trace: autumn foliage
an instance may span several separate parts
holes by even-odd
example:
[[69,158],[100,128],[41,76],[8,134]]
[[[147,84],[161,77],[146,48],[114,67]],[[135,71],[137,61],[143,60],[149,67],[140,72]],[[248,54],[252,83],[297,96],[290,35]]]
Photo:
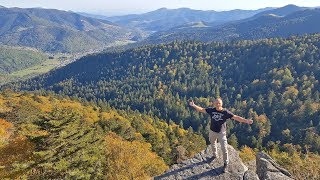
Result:
[[150,151],[151,149],[151,144],[136,141],[130,142],[126,141],[122,138],[118,136],[114,133],[109,133],[106,138],[107,146],[107,179],[117,179],[121,180],[130,179],[147,179],[163,172],[168,168],[167,166],[156,153]]
[[205,146],[205,140],[199,135],[182,129],[177,125],[168,123],[156,117],[132,111],[116,110],[105,104],[99,105],[87,103],[86,105],[77,101],[59,97],[53,95],[45,96],[23,93],[1,92],[0,97],[1,108],[0,129],[0,177],[12,179],[16,178],[29,179],[90,179],[94,178],[101,179],[146,179],[162,173],[167,169],[169,165],[176,162],[178,157],[176,147],[182,147],[186,150],[185,155],[190,156],[202,150]]

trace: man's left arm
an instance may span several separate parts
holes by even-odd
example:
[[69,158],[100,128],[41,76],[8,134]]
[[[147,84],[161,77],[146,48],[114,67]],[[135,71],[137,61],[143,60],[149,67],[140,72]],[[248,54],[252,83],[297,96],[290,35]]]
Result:
[[235,115],[233,115],[232,119],[233,119],[240,122],[250,124],[254,123],[252,122],[254,121],[250,119],[246,119],[242,117]]

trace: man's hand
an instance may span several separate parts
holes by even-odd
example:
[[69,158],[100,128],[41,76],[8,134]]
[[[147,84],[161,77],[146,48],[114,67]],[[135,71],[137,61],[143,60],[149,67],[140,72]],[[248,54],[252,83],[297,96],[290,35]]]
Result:
[[253,120],[249,119],[247,119],[247,123],[249,124],[253,124]]
[[193,100],[190,100],[189,103],[190,106],[193,107],[195,106],[195,104]]
[[195,104],[193,100],[189,100],[189,105],[195,109],[197,111],[202,113],[206,113],[206,109],[196,105]]

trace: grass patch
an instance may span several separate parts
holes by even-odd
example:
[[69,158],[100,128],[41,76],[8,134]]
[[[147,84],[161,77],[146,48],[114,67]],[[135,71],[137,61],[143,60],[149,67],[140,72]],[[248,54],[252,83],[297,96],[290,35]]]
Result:
[[47,60],[42,63],[38,65],[32,66],[28,68],[22,70],[16,71],[10,74],[8,74],[9,77],[18,78],[27,77],[29,76],[42,74],[48,72],[59,65],[61,62],[59,60],[55,59],[49,59],[51,60]]
[[13,72],[9,74],[1,74],[0,77],[0,85],[3,85],[12,82],[20,81],[21,80],[25,80],[48,72],[53,69],[57,67],[61,63],[57,60],[55,60],[49,59],[51,60],[47,60],[42,63],[38,65],[32,66],[25,69]]

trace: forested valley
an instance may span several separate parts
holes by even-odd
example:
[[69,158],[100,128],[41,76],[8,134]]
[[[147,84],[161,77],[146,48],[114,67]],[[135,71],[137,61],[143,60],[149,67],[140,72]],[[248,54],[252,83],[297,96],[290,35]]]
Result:
[[[56,3],[55,7],[48,3],[36,5],[30,1],[26,7],[17,2],[0,4],[0,179],[163,179],[251,179],[255,176],[261,179],[285,179],[280,177],[292,177],[296,179],[320,179],[320,28],[319,24],[320,12],[318,4],[288,4],[279,8],[270,6],[254,10],[243,10],[254,6],[244,3],[245,9],[231,9],[230,1],[225,11],[216,11],[216,2],[210,11],[209,3],[204,9],[195,10],[195,5],[171,9],[168,3],[161,4],[151,3],[158,9],[138,14],[127,14],[131,8],[142,9],[133,1],[127,4],[133,6],[124,11],[125,3],[112,10],[120,15],[110,16],[72,9],[64,7],[67,3]],[[223,107],[242,117],[253,120],[253,124],[240,123],[231,119],[227,120],[227,137],[230,161],[229,171],[221,156],[213,157],[209,146],[210,118],[208,114],[198,112],[188,104],[192,100],[200,107],[211,107],[216,98],[223,99]],[[90,1],[85,7],[113,9],[113,3],[102,5]],[[69,2],[75,9],[83,3]]]
[[239,146],[248,145],[253,148],[260,148],[278,144],[292,143],[300,146],[305,150],[316,152],[320,151],[319,122],[319,81],[320,73],[319,54],[320,38],[319,34],[300,37],[293,37],[286,39],[277,38],[252,41],[239,41],[228,43],[176,42],[154,46],[148,46],[125,51],[87,56],[74,63],[43,76],[18,84],[12,84],[11,87],[22,90],[38,90],[45,94],[50,91],[99,104],[99,102],[107,102],[113,107],[121,109],[129,109],[151,114],[167,121],[172,121],[186,129],[190,127],[205,136],[209,118],[200,114],[188,107],[187,102],[190,98],[202,106],[209,106],[214,97],[222,96],[225,106],[235,113],[254,120],[253,126],[235,123],[229,120],[229,135],[233,137],[232,141]]

